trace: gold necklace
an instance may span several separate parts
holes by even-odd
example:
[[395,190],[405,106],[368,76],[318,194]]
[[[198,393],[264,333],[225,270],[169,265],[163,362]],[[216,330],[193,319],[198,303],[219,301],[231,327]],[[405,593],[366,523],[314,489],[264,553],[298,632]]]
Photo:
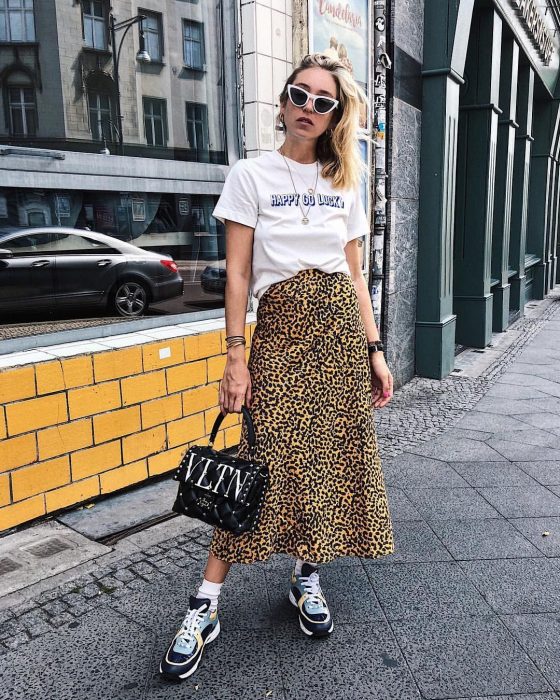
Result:
[[[301,197],[296,188],[288,162],[281,150],[279,150],[280,155],[282,155],[290,176],[292,183],[295,195],[296,195],[299,207],[302,213],[301,223],[305,225],[309,223],[308,215],[310,210],[313,203],[313,198],[306,211],[305,212],[301,204]],[[313,188],[307,188],[307,191],[311,197],[314,195],[317,186],[319,170],[318,161],[317,159],[316,164],[316,172],[315,183]]]

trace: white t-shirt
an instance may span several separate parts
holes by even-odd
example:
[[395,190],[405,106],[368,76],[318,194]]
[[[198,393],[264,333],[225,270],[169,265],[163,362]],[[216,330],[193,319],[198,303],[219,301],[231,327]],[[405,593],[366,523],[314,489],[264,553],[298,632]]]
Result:
[[[293,276],[303,269],[317,268],[328,273],[341,272],[350,273],[344,250],[347,241],[368,234],[369,226],[358,188],[354,190],[335,190],[328,179],[321,177],[320,166],[315,195],[308,195],[308,188],[314,187],[317,170],[316,163],[304,164],[287,158],[300,203],[300,207],[286,163],[281,154],[274,150],[251,159],[243,159],[236,162],[227,175],[222,192],[212,215],[223,223],[227,219],[254,228],[251,286],[254,295],[258,300],[270,285]],[[308,225],[301,224],[305,212],[309,221]]]

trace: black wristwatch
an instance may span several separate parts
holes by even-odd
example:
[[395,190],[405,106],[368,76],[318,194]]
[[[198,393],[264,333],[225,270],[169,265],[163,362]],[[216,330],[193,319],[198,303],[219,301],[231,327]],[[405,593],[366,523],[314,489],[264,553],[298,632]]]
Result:
[[376,341],[368,342],[368,353],[370,354],[374,353],[378,351],[383,351],[384,347],[383,343],[379,340],[380,341]]

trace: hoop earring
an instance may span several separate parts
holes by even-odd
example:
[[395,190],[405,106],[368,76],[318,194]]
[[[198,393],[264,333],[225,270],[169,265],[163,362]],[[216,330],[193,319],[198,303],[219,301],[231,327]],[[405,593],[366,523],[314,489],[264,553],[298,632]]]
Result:
[[283,113],[280,113],[278,120],[279,123],[276,124],[275,129],[278,131],[285,132],[286,129],[284,119]]

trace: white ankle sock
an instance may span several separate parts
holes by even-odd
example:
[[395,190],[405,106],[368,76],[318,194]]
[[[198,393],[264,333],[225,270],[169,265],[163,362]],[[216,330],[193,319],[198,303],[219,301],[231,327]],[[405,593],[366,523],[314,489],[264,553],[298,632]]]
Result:
[[199,598],[206,598],[210,599],[211,603],[210,610],[212,611],[216,609],[218,604],[218,600],[223,583],[215,583],[208,580],[204,578],[202,583],[198,590],[196,597]]
[[311,562],[299,559],[297,559],[295,565],[295,574],[297,575],[301,575],[301,570],[304,563],[306,563],[310,564],[315,567],[319,566],[315,562]]

